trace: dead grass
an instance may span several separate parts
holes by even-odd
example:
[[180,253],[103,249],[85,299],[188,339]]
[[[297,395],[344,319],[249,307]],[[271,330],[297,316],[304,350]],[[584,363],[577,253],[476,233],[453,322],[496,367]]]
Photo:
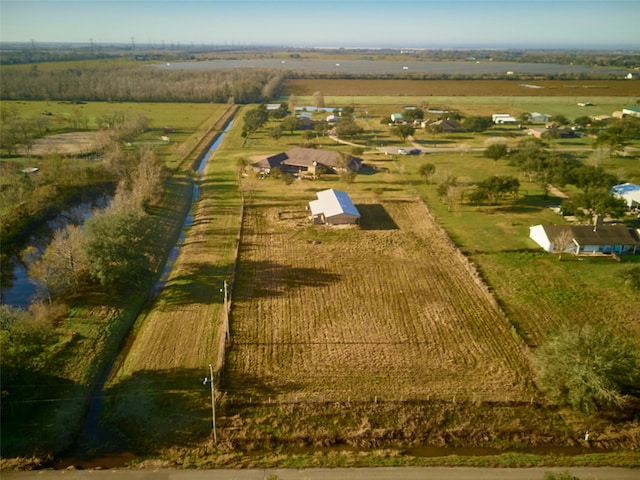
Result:
[[80,155],[94,152],[96,148],[97,132],[72,132],[46,136],[35,140],[28,153],[35,156],[42,156],[54,154],[67,155]]
[[[227,387],[232,391],[285,401],[312,400],[333,401],[389,399],[448,399],[518,401],[531,398],[525,356],[510,327],[488,293],[467,268],[466,261],[431,218],[423,202],[413,197],[374,203],[369,199],[356,202],[363,211],[363,229],[333,229],[309,225],[304,219],[287,220],[278,215],[283,207],[256,202],[247,210],[232,320],[233,346],[228,354]],[[382,210],[388,223],[365,218]]]

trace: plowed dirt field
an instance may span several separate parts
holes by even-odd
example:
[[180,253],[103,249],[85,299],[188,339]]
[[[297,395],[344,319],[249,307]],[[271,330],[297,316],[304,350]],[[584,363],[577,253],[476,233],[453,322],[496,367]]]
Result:
[[243,393],[286,401],[315,400],[319,401],[437,399],[516,401],[529,400],[532,394],[526,380],[530,376],[522,347],[496,304],[465,259],[431,217],[425,204],[417,198],[406,198],[376,203],[356,203],[362,214],[360,227],[334,228],[309,224],[302,205],[299,214],[282,211],[282,207],[260,204],[247,207],[231,324],[233,345],[228,352],[225,388],[232,393]]

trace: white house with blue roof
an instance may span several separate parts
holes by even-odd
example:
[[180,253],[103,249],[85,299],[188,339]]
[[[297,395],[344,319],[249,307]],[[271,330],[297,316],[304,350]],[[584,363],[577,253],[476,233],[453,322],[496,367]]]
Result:
[[309,202],[309,209],[314,223],[323,223],[327,225],[336,225],[357,224],[360,218],[360,214],[347,193],[343,191],[332,189],[317,192],[317,200]]
[[623,199],[626,203],[629,208],[640,208],[640,185],[635,184],[631,183],[626,183],[618,185],[611,188],[610,192],[614,197]]

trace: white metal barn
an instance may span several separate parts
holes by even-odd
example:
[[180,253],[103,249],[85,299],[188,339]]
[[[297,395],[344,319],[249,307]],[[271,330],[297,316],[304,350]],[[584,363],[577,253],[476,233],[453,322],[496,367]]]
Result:
[[640,185],[629,183],[624,183],[612,187],[610,192],[614,197],[623,199],[629,208],[636,208],[640,207]]
[[331,189],[317,192],[317,200],[309,202],[309,209],[311,213],[311,218],[318,224],[323,223],[327,225],[336,225],[357,224],[360,218],[360,214],[347,193],[342,191]]
[[515,118],[509,114],[494,114],[493,113],[492,118],[493,123],[501,125],[502,124],[514,124],[517,122],[516,118]]

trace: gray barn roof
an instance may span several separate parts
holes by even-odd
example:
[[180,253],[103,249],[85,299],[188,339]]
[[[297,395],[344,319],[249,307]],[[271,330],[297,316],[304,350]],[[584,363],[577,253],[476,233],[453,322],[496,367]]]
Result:
[[570,230],[574,240],[578,245],[601,245],[605,246],[614,245],[640,245],[640,241],[633,235],[631,230],[624,225],[600,225],[596,226],[590,225],[545,225],[544,229],[548,237],[551,242],[557,241],[566,230]]

